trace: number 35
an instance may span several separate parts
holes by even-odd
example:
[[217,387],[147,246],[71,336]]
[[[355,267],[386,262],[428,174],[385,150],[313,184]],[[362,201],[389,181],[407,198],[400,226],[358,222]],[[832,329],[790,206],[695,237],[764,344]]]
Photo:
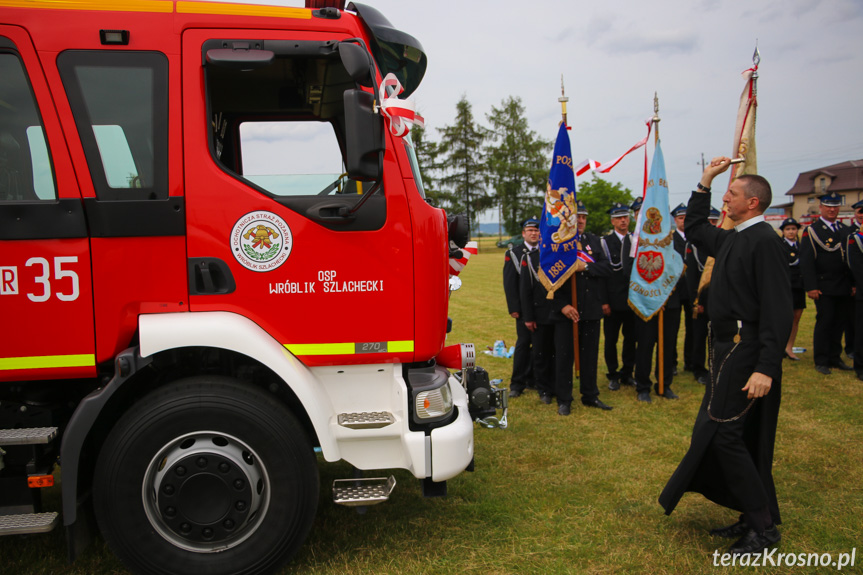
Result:
[[[54,257],[54,280],[60,280],[67,277],[71,279],[72,283],[72,293],[67,293],[55,292],[55,296],[62,301],[75,301],[79,296],[79,278],[76,272],[63,269],[63,264],[74,263],[78,262],[78,256]],[[27,293],[27,297],[34,302],[45,302],[50,298],[51,294],[50,271],[50,265],[47,259],[40,257],[34,257],[27,260],[25,266],[30,267],[30,266],[41,265],[42,269],[42,274],[36,277],[34,281],[43,285],[42,294]]]

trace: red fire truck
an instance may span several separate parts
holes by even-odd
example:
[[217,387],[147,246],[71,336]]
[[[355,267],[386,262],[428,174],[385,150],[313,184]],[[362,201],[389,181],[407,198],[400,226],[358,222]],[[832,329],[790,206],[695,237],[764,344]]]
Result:
[[319,502],[318,464],[345,460],[359,471],[333,488],[335,502],[363,506],[387,499],[394,479],[364,479],[360,470],[406,469],[422,481],[425,495],[444,495],[447,480],[473,465],[473,422],[505,408],[505,397],[472,362],[471,345],[446,346],[449,260],[467,240],[466,223],[427,203],[410,137],[381,112],[416,90],[428,63],[420,43],[368,5],[310,1],[299,8],[172,0],[0,0],[0,477],[0,534],[47,532],[59,521],[57,513],[41,513],[39,489],[52,485],[55,463],[62,466],[62,519],[72,560],[92,536],[90,514],[112,549],[133,571],[168,573],[255,573],[272,571],[289,559],[307,536]]

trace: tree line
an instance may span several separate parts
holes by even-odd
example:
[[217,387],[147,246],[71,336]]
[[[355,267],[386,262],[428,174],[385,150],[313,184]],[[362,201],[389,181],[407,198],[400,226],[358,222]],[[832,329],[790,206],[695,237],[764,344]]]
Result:
[[[452,213],[466,213],[471,223],[471,229],[476,230],[479,214],[490,209],[496,209],[507,236],[520,233],[522,222],[529,217],[541,216],[554,142],[542,138],[529,127],[521,98],[510,96],[504,99],[499,107],[493,106],[486,116],[487,127],[475,121],[471,103],[463,95],[456,105],[456,115],[453,123],[436,129],[439,135],[437,142],[431,139],[427,130],[415,125],[410,132],[422,175],[425,192],[430,202]],[[594,174],[592,180],[578,183],[578,199],[584,203],[590,214],[587,224],[587,232],[604,233],[611,229],[610,218],[606,212],[614,202],[629,204],[633,201],[633,193],[619,183],[612,184]]]

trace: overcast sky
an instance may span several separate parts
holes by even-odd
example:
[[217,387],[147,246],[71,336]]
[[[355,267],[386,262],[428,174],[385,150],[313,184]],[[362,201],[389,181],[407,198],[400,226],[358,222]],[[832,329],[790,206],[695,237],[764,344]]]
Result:
[[[761,55],[756,136],[759,173],[768,178],[774,188],[774,204],[783,203],[799,172],[863,157],[863,0],[728,0],[587,2],[568,0],[525,1],[367,0],[397,27],[419,39],[429,57],[428,71],[414,98],[426,120],[429,135],[437,141],[439,128],[454,121],[456,103],[464,94],[472,105],[475,119],[487,126],[486,114],[509,95],[522,98],[532,130],[551,140],[558,129],[561,74],[565,81],[574,162],[589,158],[602,162],[613,159],[645,135],[644,121],[653,114],[653,93],[658,92],[661,137],[671,195],[670,206],[685,201],[700,176],[702,152],[707,161],[715,155],[731,155],[735,118],[743,81],[740,73],[751,66],[756,42]],[[643,152],[633,153],[604,178],[641,193]]]

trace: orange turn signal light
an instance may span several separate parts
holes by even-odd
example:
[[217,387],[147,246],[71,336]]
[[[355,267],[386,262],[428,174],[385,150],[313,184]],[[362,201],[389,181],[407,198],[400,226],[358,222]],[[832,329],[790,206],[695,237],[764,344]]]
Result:
[[54,484],[54,479],[53,475],[34,475],[32,476],[28,476],[28,487],[33,488],[39,488],[52,487]]

